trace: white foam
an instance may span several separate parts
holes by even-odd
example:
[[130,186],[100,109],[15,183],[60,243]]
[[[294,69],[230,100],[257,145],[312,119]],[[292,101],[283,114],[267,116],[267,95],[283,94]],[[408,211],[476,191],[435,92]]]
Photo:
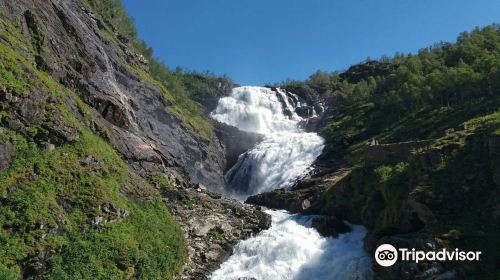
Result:
[[260,233],[255,237],[242,241],[235,247],[233,255],[216,271],[211,276],[212,280],[234,280],[245,277],[260,280],[301,280],[318,279],[359,280],[372,278],[371,265],[371,260],[363,250],[363,241],[366,231],[362,226],[352,225],[352,233],[342,234],[337,238],[325,238],[320,236],[317,231],[310,227],[310,217],[297,215],[291,215],[283,211],[275,211],[269,210],[266,212],[272,216],[272,224],[271,228]]
[[262,87],[250,87],[245,87],[233,88],[231,95],[220,99],[217,108],[211,113],[211,117],[220,122],[237,127],[242,130],[252,132],[263,134],[268,134],[286,131],[287,132],[298,132],[297,124],[301,119],[294,111],[293,107],[289,104],[288,99],[282,91],[278,91],[280,95],[286,102],[288,108],[292,113],[291,117],[287,116],[283,113],[283,108],[275,92],[270,89]]

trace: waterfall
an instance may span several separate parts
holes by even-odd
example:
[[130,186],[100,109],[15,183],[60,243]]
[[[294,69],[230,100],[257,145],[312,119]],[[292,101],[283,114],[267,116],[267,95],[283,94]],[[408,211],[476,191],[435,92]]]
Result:
[[[239,157],[237,162],[225,175],[230,195],[238,199],[243,200],[250,195],[288,186],[307,172],[314,161],[321,153],[324,146],[324,140],[315,133],[307,133],[300,127],[308,118],[297,112],[310,112],[309,116],[316,116],[315,112],[296,96],[279,89],[274,90],[261,87],[241,87],[233,89],[230,96],[221,98],[217,107],[211,115],[215,120],[237,127],[241,130],[263,134],[263,141]],[[216,271],[209,276],[213,280],[229,280],[248,279],[265,280],[269,279],[284,280],[333,279],[361,280],[372,278],[371,268],[371,259],[363,249],[363,241],[366,231],[362,226],[351,225],[353,231],[341,235],[337,238],[323,237],[310,225],[311,216],[292,215],[284,211],[266,210],[272,216],[272,224],[270,228],[251,238],[238,243],[232,256]]]
[[324,145],[323,139],[315,133],[307,133],[299,126],[307,120],[296,113],[296,109],[306,105],[295,95],[286,92],[280,89],[273,90],[261,87],[240,87],[234,89],[231,95],[220,99],[218,106],[211,115],[214,119],[245,131],[264,134],[264,140],[246,153],[240,156],[237,163],[226,173],[225,178],[229,189],[235,197],[242,199],[250,195],[288,186],[298,178],[306,173],[316,158],[320,155]]

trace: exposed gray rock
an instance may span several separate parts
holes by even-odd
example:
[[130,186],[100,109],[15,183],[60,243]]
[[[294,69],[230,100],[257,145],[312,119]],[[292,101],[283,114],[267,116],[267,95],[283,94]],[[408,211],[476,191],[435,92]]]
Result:
[[304,203],[308,194],[301,193],[284,189],[278,189],[273,191],[259,194],[248,197],[245,203],[263,206],[274,209],[284,209],[293,213],[304,213],[305,207],[307,210],[307,203]]
[[314,110],[312,106],[301,106],[303,107],[299,107],[295,108],[295,110],[296,114],[303,118],[308,118],[313,116],[313,114]]
[[49,151],[53,151],[55,149],[55,145],[47,142],[43,142],[45,143],[42,143],[43,147],[47,150]]
[[0,143],[0,170],[6,169],[10,166],[10,162],[12,157],[15,153],[16,149],[15,145],[10,142],[6,142],[4,143]]
[[255,208],[244,205],[239,202],[205,190],[196,185],[182,184],[168,190],[163,190],[162,195],[167,206],[175,217],[180,223],[186,236],[188,244],[188,261],[178,279],[204,279],[231,255],[233,246],[240,240],[248,238],[262,230],[269,228],[271,224],[270,216]]
[[259,134],[255,133],[248,132],[242,131],[235,127],[227,125],[223,123],[216,123],[216,132],[217,136],[221,141],[224,147],[225,152],[226,164],[224,170],[225,172],[232,167],[237,161],[239,156],[243,154],[249,150],[262,140],[263,136]]

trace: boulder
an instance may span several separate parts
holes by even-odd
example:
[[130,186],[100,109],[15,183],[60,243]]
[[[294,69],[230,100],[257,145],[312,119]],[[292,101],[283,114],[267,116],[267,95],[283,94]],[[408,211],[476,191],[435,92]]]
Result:
[[293,213],[304,213],[311,205],[310,199],[304,198],[304,194],[299,192],[283,189],[278,189],[273,191],[259,194],[248,197],[245,203],[268,207],[274,209],[284,209]]
[[304,118],[308,118],[313,116],[314,108],[310,106],[301,106],[303,107],[299,107],[295,108],[295,113],[301,117]]
[[340,219],[333,216],[318,216],[313,218],[311,222],[311,226],[317,230],[322,236],[327,237],[336,237],[340,234],[352,231],[351,230],[350,226]]

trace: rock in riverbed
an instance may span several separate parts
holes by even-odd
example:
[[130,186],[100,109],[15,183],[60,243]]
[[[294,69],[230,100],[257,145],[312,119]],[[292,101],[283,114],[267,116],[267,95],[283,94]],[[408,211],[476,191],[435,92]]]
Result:
[[328,237],[333,236],[331,237],[336,237],[340,234],[345,233],[351,231],[351,228],[342,220],[332,216],[320,216],[312,218],[312,227],[316,229],[322,236]]

